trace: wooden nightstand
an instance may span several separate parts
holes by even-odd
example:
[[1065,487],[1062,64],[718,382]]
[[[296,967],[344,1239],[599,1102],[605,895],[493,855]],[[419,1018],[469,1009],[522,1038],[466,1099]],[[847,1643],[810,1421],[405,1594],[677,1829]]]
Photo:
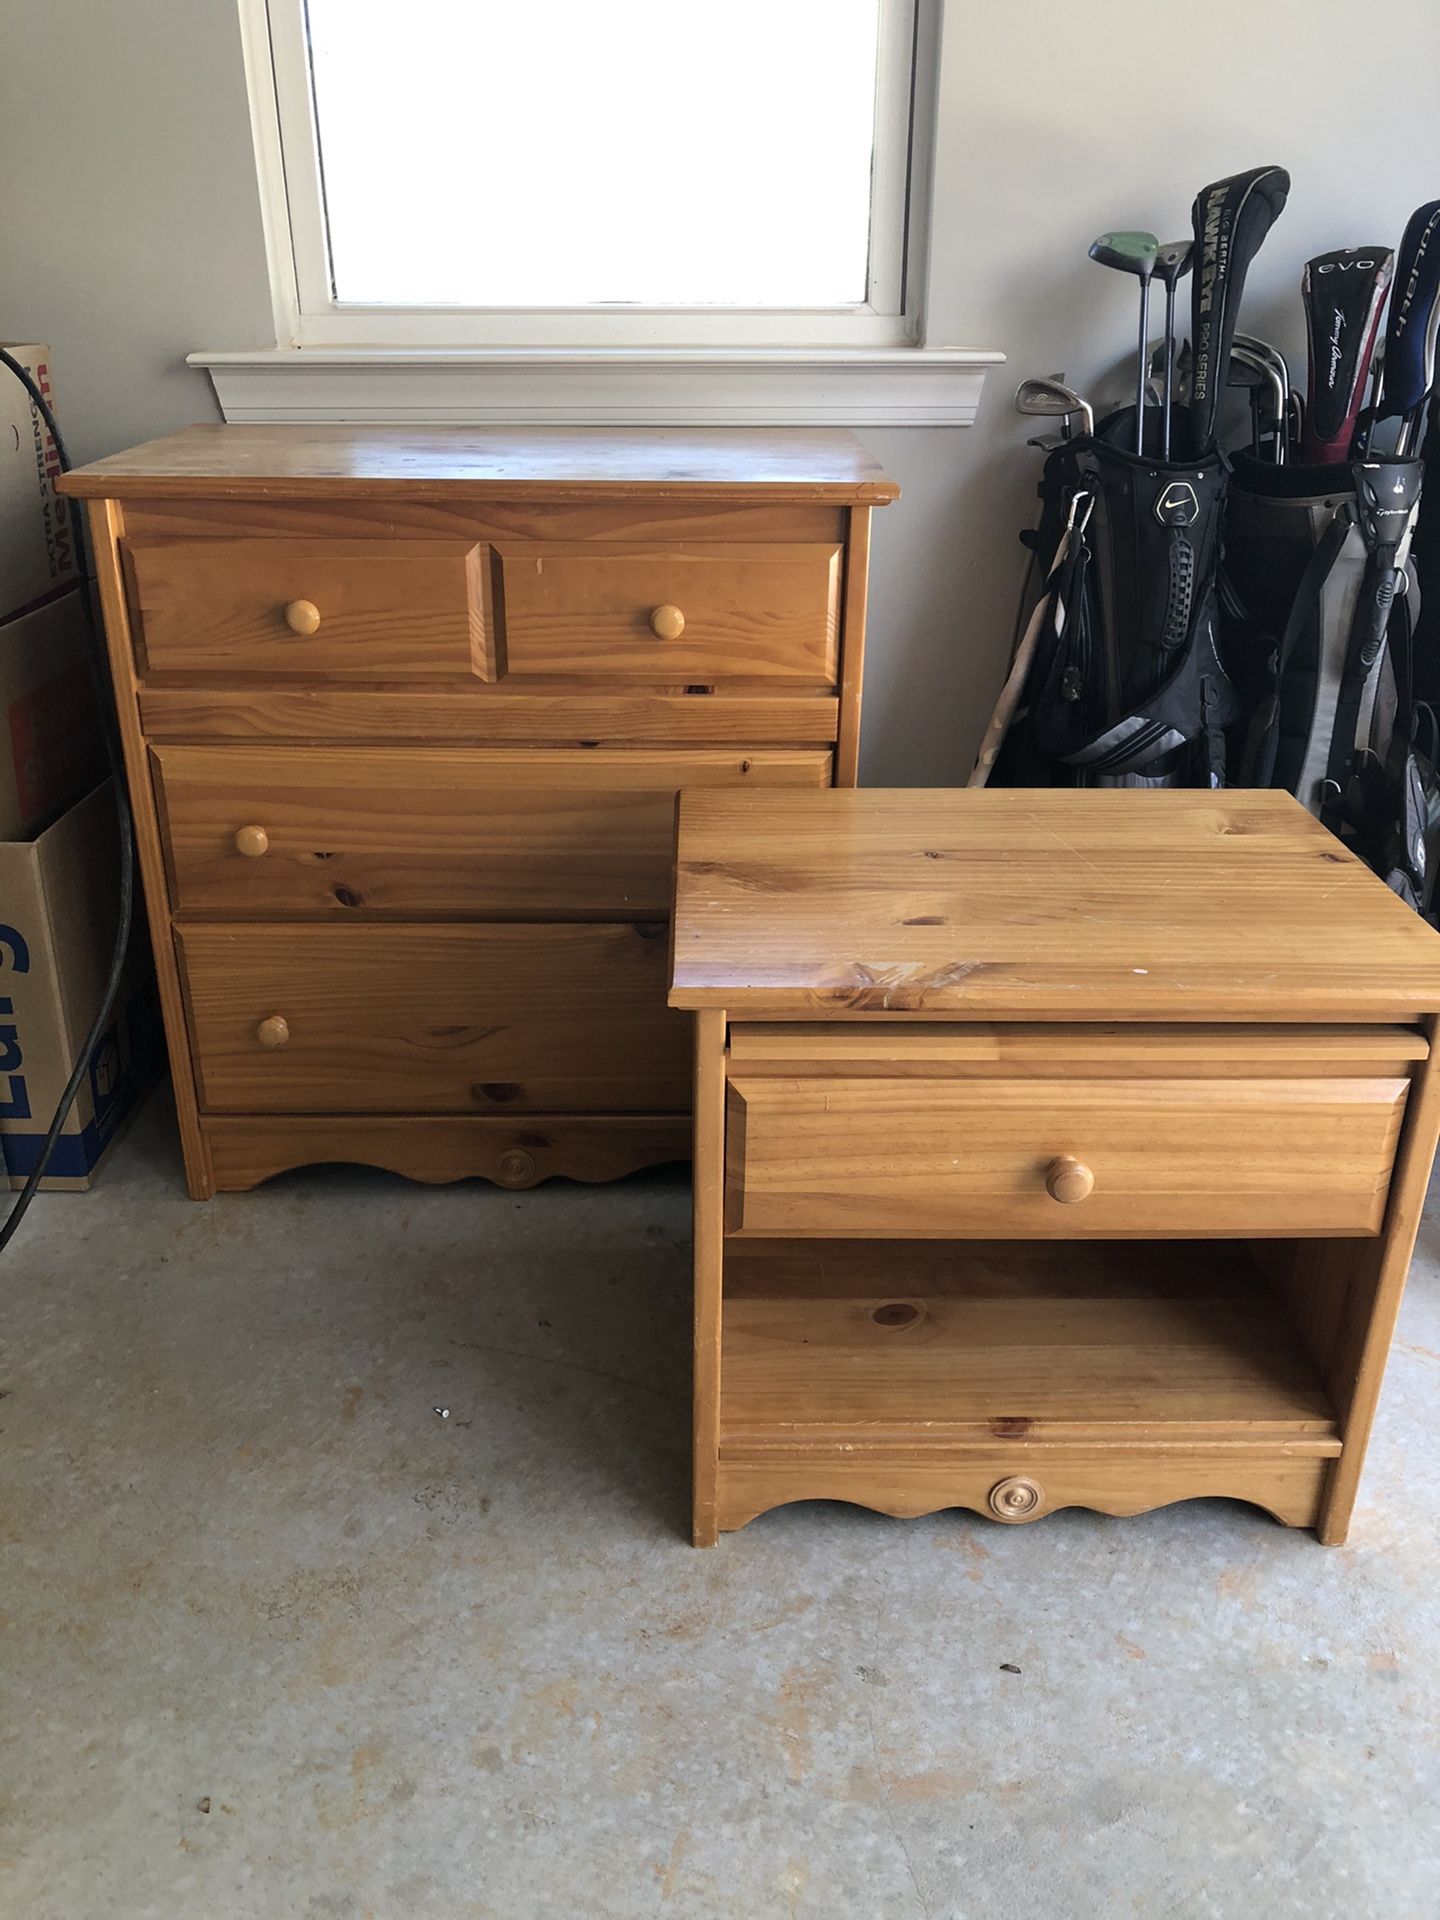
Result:
[[1198,1495],[1238,1497],[1333,1544],[1345,1538],[1440,1125],[1440,939],[1286,795],[1247,791],[682,793],[670,1005],[696,1011],[694,1539],[700,1545],[789,1500],[838,1498],[905,1516],[960,1505],[1014,1523],[1073,1504],[1124,1515]]

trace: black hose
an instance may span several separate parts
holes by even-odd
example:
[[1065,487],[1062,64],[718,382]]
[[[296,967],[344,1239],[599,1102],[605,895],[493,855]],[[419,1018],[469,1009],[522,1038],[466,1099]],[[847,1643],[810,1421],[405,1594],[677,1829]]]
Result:
[[[135,883],[134,829],[116,723],[93,598],[89,555],[77,508],[72,502],[68,509],[72,516],[81,571],[81,597],[90,643],[90,666],[113,783],[118,822],[121,870],[119,912],[112,959],[101,1002],[55,1110],[31,1172],[0,1227],[0,1253],[8,1247],[38,1189],[97,1046],[113,1012],[125,964],[133,918]],[[54,442],[62,472],[68,472],[72,465],[51,407],[27,369],[1,346],[0,361],[22,383]]]

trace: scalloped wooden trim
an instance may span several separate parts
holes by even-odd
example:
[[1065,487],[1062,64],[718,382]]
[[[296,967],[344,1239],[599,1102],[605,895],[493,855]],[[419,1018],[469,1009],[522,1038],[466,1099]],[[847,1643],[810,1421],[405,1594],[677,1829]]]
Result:
[[[776,1506],[825,1499],[861,1506],[905,1520],[959,1506],[1001,1525],[1032,1524],[1065,1507],[1083,1507],[1117,1517],[1128,1517],[1193,1498],[1229,1498],[1259,1507],[1285,1526],[1315,1526],[1330,1457],[1245,1451],[1188,1456],[1157,1451],[1015,1450],[987,1450],[953,1463],[754,1465],[721,1462],[718,1510],[720,1532],[734,1531]],[[987,1501],[995,1484],[1019,1473],[1039,1481],[1044,1495],[1035,1512],[1023,1521],[997,1521]]]
[[246,1191],[281,1172],[300,1167],[334,1163],[369,1165],[432,1185],[478,1176],[518,1191],[559,1175],[590,1183],[610,1182],[645,1167],[690,1158],[691,1132],[688,1116],[409,1116],[320,1116],[207,1116],[203,1122],[218,1191]]

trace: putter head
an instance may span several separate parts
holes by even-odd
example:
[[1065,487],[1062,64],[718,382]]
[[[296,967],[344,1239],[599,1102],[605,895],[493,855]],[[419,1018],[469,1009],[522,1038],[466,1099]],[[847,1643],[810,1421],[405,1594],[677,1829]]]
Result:
[[1162,244],[1157,251],[1154,271],[1156,275],[1167,288],[1172,288],[1189,273],[1193,264],[1194,250],[1193,237]]
[[1155,271],[1159,244],[1155,234],[1137,230],[1122,230],[1102,234],[1089,247],[1089,257],[1104,266],[1129,273],[1148,280]]

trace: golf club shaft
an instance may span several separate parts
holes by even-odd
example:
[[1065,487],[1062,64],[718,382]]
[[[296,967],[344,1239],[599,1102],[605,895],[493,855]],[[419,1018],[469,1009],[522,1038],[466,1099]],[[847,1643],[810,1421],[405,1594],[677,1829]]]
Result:
[[1150,275],[1141,275],[1141,287],[1137,378],[1135,451],[1137,455],[1144,455],[1145,400],[1148,369],[1148,347]]
[[1166,279],[1162,405],[1162,458],[1169,462],[1171,447],[1171,419],[1174,354],[1174,319],[1176,284],[1174,276]]

